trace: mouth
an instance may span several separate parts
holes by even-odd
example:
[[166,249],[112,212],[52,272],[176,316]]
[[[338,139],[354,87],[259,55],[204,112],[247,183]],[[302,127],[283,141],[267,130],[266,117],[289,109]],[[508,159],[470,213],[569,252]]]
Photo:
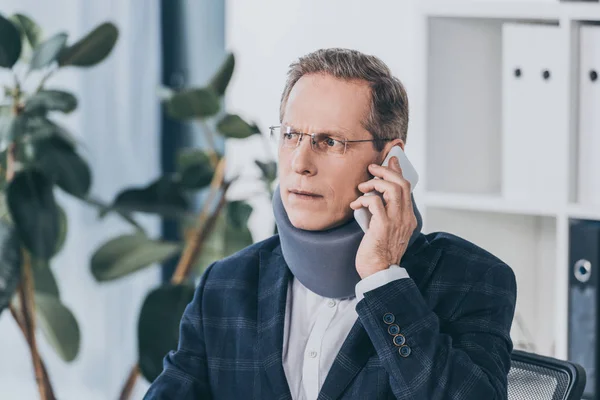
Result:
[[307,191],[294,189],[290,189],[289,192],[294,197],[300,199],[315,199],[322,198],[323,196],[316,193]]

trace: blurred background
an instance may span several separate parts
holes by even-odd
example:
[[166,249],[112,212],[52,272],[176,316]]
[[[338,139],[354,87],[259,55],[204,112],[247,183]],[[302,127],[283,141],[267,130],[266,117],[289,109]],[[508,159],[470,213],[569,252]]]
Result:
[[600,103],[600,3],[545,0],[427,0],[375,1],[107,0],[100,2],[77,0],[0,0],[0,167],[1,177],[0,260],[0,399],[58,398],[63,399],[140,399],[161,369],[162,357],[176,346],[178,323],[199,276],[210,263],[275,233],[270,198],[276,182],[276,148],[268,137],[268,126],[278,124],[279,103],[289,64],[308,52],[325,47],[353,48],[380,57],[405,85],[412,105],[406,153],[421,176],[414,195],[424,218],[424,232],[447,231],[463,237],[496,254],[513,268],[517,277],[518,301],[512,335],[516,348],[580,363],[588,370],[588,382],[598,365],[598,278],[592,267],[600,262]]

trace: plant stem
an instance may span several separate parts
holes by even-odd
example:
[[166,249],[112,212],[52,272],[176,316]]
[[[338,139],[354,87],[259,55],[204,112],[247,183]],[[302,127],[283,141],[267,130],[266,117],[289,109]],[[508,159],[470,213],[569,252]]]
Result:
[[136,381],[139,374],[139,368],[137,364],[135,364],[132,368],[128,377],[125,385],[123,389],[119,398],[119,400],[125,400],[129,399],[132,393]]
[[10,182],[14,176],[15,172],[15,165],[14,167],[15,161],[15,148],[16,146],[14,142],[13,142],[8,145],[7,161],[6,172],[6,182]]
[[[179,284],[185,280],[189,274],[200,253],[205,240],[212,231],[216,222],[217,218],[226,202],[226,194],[228,189],[233,181],[224,182],[225,158],[221,158],[217,165],[216,170],[210,185],[211,191],[198,218],[198,223],[194,231],[186,240],[185,248],[174,273],[171,279],[171,283]],[[132,368],[119,398],[121,400],[129,400],[139,374],[139,368],[136,363]],[[219,190],[221,190],[221,196],[218,204],[214,212],[210,213],[210,209],[213,202],[214,197]]]
[[18,290],[26,336],[30,345],[31,355],[34,368],[35,376],[39,391],[41,400],[48,400],[47,386],[45,381],[40,357],[38,352],[35,334],[35,309],[33,283],[31,267],[31,260],[28,253],[23,248],[22,279]]
[[208,146],[210,150],[209,154],[211,161],[212,168],[216,168],[218,161],[218,154],[216,150],[216,146],[213,132],[208,125],[204,120],[199,120],[199,122],[202,127],[206,137]]
[[40,82],[36,90],[36,92],[38,92],[43,89],[44,86],[46,82],[53,74],[56,70],[57,69],[53,68],[46,73]]
[[[31,268],[31,260],[29,254],[22,248],[23,259],[22,260],[21,271],[22,275],[18,290],[21,307],[21,317],[19,317],[15,309],[11,306],[11,313],[20,327],[27,341],[30,351],[34,368],[35,376],[39,391],[41,400],[55,400],[54,394],[52,388],[47,371],[38,352],[35,334],[35,316],[34,293],[33,280]],[[14,165],[15,159],[15,143],[10,143],[7,161],[6,179],[7,183],[13,179],[15,171]],[[16,84],[14,102],[14,112],[17,116],[21,111],[19,107],[20,87],[17,77],[15,76]]]
[[212,230],[212,226],[208,226],[209,216],[213,217],[219,214],[225,199],[225,193],[231,182],[226,183],[216,210],[210,214],[210,210],[214,197],[223,184],[224,176],[225,160],[224,158],[219,162],[211,183],[211,192],[198,218],[198,225],[195,231],[187,241],[186,246],[170,282],[177,284],[181,283],[188,275],[201,249],[203,242],[210,230]]
[[[17,323],[21,331],[25,337],[29,347],[31,348],[31,342],[28,337],[26,329],[21,317],[20,318],[18,312],[12,304],[10,304],[9,307],[11,314]],[[44,363],[40,357],[40,361],[46,387],[46,393],[49,400],[56,400],[53,391],[52,387],[50,384],[49,377]]]

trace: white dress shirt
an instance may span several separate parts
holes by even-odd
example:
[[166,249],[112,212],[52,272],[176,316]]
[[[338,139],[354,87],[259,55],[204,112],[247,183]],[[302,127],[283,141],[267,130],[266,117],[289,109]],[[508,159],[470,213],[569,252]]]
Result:
[[358,318],[355,308],[357,303],[363,298],[364,293],[398,279],[408,278],[408,274],[404,268],[394,265],[388,269],[374,274],[360,281],[355,287],[355,296],[341,299],[334,299],[323,297],[309,290],[296,279],[292,278],[289,283],[286,304],[286,312],[284,326],[283,351],[283,366],[293,400],[315,400],[336,357],[352,327]]

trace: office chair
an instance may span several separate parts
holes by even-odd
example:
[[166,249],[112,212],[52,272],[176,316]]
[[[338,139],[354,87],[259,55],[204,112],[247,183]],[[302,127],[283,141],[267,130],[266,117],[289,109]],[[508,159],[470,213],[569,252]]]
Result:
[[513,350],[511,367],[508,377],[508,400],[580,400],[584,390],[586,382],[585,370],[578,364],[522,351]]

